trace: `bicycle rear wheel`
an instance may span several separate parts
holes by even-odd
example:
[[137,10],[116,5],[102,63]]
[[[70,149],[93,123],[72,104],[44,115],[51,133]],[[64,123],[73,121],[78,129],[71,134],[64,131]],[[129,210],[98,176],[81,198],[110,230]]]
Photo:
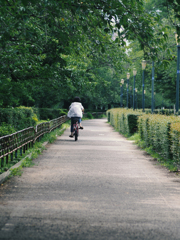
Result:
[[78,133],[76,128],[75,130],[75,141],[79,140],[78,139]]

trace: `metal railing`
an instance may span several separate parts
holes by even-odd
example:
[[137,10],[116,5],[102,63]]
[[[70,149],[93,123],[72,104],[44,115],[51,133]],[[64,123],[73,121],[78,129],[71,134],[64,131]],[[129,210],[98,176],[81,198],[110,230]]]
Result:
[[1,137],[0,138],[0,160],[1,164],[0,167],[2,167],[9,162],[9,156],[11,156],[10,162],[11,160],[12,162],[14,155],[16,159],[17,157],[17,151],[20,150],[20,154],[22,157],[22,153],[26,153],[24,152],[30,147],[32,147],[36,140],[37,140],[46,133],[48,133],[57,128],[67,121],[68,117],[65,115],[58,118],[51,120],[51,121],[38,124],[34,129],[34,127],[30,127],[17,132],[12,134]]

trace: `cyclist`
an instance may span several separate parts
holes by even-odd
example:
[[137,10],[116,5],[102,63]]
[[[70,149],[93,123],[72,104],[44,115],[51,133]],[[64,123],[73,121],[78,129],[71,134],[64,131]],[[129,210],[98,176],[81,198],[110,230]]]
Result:
[[78,118],[78,122],[81,130],[82,128],[83,130],[83,126],[81,125],[81,121],[82,115],[84,111],[84,108],[81,103],[81,99],[80,98],[76,96],[74,99],[74,100],[71,104],[69,108],[68,115],[67,115],[70,119],[71,117],[71,127],[70,132],[71,130],[71,135],[69,135],[69,137],[73,137],[73,120],[76,118]]

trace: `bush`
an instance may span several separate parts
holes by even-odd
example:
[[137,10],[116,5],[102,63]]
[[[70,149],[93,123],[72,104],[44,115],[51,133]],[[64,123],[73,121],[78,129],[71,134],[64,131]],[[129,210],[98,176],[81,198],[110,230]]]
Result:
[[172,157],[171,144],[171,134],[170,136],[171,125],[176,122],[180,122],[179,118],[175,116],[166,116],[158,114],[147,114],[145,115],[139,116],[138,123],[138,127],[141,138],[144,142],[146,146],[147,147],[152,146],[153,149],[163,157],[168,159]]
[[130,113],[132,114],[127,114],[128,125],[129,127],[129,132],[131,135],[135,133],[136,131],[137,133],[137,124],[138,116],[140,115],[134,114]]
[[93,119],[93,115],[89,112],[86,114],[87,118],[92,119]]
[[0,137],[11,134],[16,132],[16,130],[9,124],[3,122],[0,127]]
[[40,120],[47,120],[47,119],[51,120],[59,117],[65,115],[67,115],[67,110],[65,109],[59,109],[43,108],[39,108],[38,111],[39,112],[39,116]]
[[3,123],[3,122],[8,124],[12,126],[17,131],[31,126],[35,126],[37,121],[38,121],[37,115],[34,113],[32,108],[26,107],[20,106],[22,107],[12,108],[1,108],[0,111],[0,122]]
[[10,134],[13,132],[16,132],[23,129],[34,126],[35,127],[38,123],[40,114],[43,119],[44,120],[51,119],[49,120],[54,119],[67,114],[67,111],[64,109],[60,109],[56,110],[52,109],[45,108],[47,109],[41,109],[28,107],[20,106],[21,107],[13,108],[1,108],[0,111],[1,132],[2,136]]
[[151,149],[155,151],[165,159],[172,159],[177,162],[180,161],[180,118],[176,116],[165,114],[167,115],[159,114],[149,114],[147,110],[146,114],[141,111],[134,111],[130,109],[129,110],[120,108],[116,109],[112,109],[107,111],[108,120],[114,128],[124,135],[127,136],[131,135],[138,130],[141,140],[143,140],[143,146],[147,147],[151,147]]
[[154,112],[156,114],[160,114],[169,116],[174,114],[174,109],[155,109]]
[[142,114],[140,111],[133,111],[132,109],[126,110],[128,109],[119,108],[115,108],[117,109],[112,109],[107,111],[107,115],[108,119],[113,127],[121,133],[127,136],[129,136],[133,134],[137,131],[137,124],[138,116]]
[[[174,115],[174,109],[154,109],[154,114],[167,115],[167,116]],[[145,109],[145,113],[147,114],[151,114],[152,112],[152,110],[150,109]],[[137,110],[140,111],[142,111],[142,109]],[[180,115],[180,110],[179,113]]]
[[173,123],[172,122],[170,131],[171,141],[171,149],[172,157],[175,162],[179,162],[180,160],[180,122],[175,122],[177,123]]
[[138,121],[138,131],[142,140],[145,142],[146,146],[149,146],[149,125],[148,123],[150,114],[144,114],[139,117],[137,123]]

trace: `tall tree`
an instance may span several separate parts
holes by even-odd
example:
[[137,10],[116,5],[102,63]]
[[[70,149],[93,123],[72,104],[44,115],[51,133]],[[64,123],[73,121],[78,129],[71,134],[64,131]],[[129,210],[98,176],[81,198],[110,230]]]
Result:
[[[144,10],[143,1],[129,0],[118,1],[116,0],[87,0],[83,2],[76,0],[66,0],[62,1],[52,0],[42,0],[38,1],[32,0],[1,0],[0,7],[1,16],[0,21],[0,50],[0,74],[1,82],[0,92],[1,100],[0,102],[1,106],[14,106],[22,104],[41,106],[52,106],[57,103],[69,98],[79,84],[88,89],[91,77],[97,73],[97,64],[102,69],[106,67],[121,71],[122,67],[119,61],[121,54],[110,54],[109,51],[119,53],[125,45],[126,39],[131,40],[137,39],[146,55],[153,44],[158,45],[157,37],[154,37],[154,25],[158,19],[158,15],[152,15]],[[84,55],[84,49],[87,49],[86,59],[88,59],[87,69],[85,69],[81,79],[84,77],[85,81],[78,82],[79,74],[74,68],[67,68],[67,60],[64,56]],[[113,33],[118,36],[113,44],[111,37],[109,37]],[[100,83],[101,84],[102,78],[98,77]]]

